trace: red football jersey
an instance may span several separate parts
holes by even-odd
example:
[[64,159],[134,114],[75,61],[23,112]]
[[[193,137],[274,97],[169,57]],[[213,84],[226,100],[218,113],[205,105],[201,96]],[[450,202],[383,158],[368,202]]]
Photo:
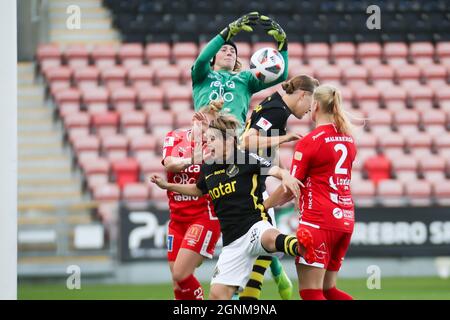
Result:
[[[186,196],[175,192],[168,191],[167,194],[169,199],[170,219],[178,221],[189,221],[197,217],[205,214],[212,219],[217,220],[216,216],[214,212],[213,205],[208,194],[201,197]],[[191,158],[193,147],[191,140],[192,130],[175,130],[167,133],[164,142],[162,163],[166,157],[170,156],[178,158]],[[167,172],[167,179],[169,183],[186,184],[195,184],[200,176],[200,165],[191,165],[182,171],[177,173],[171,172]]]
[[301,189],[301,194],[299,206],[301,213],[300,224],[306,224],[325,229],[348,232],[352,232],[354,225],[354,204],[352,199],[350,186],[352,165],[356,155],[356,149],[353,137],[339,133],[333,124],[329,124],[318,127],[298,142],[295,149],[290,173],[304,183],[305,187]]

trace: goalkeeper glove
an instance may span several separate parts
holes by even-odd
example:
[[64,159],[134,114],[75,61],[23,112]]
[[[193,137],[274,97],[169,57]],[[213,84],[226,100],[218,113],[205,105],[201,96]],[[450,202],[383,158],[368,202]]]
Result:
[[259,20],[260,18],[260,23],[264,28],[267,32],[267,34],[271,35],[277,41],[278,47],[278,51],[283,51],[287,50],[287,38],[286,34],[279,24],[270,18],[266,16],[262,15],[260,15]]
[[259,13],[257,12],[252,12],[245,15],[244,15],[235,21],[231,23],[224,29],[220,32],[220,34],[225,41],[228,41],[238,33],[243,30],[249,32],[253,31],[252,25],[253,27],[257,24],[259,17]]

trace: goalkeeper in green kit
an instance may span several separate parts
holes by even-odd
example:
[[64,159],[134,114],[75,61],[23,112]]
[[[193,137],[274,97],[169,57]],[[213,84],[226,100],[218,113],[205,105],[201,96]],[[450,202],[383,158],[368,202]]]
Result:
[[[231,23],[209,42],[204,48],[194,63],[191,72],[192,78],[194,107],[197,112],[203,106],[208,105],[211,100],[224,100],[222,111],[232,113],[244,126],[251,97],[255,93],[284,81],[288,78],[288,58],[286,34],[277,22],[256,12],[252,12],[243,16]],[[242,30],[249,32],[253,31],[252,27],[259,24],[277,41],[277,48],[285,60],[285,69],[283,74],[275,81],[268,83],[264,83],[253,76],[249,70],[241,71],[241,65],[238,59],[237,47],[231,39]],[[272,274],[277,285],[281,298],[287,300],[292,297],[292,284],[285,272],[278,258],[261,256],[256,261],[246,287],[240,294],[240,299],[259,299],[265,270],[270,266]]]

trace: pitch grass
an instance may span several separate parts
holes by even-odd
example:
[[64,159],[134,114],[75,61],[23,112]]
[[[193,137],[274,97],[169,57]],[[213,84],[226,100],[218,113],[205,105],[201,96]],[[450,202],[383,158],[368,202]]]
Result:
[[[57,299],[68,300],[78,299],[87,300],[118,299],[132,299],[136,300],[147,299],[157,299],[162,300],[173,299],[173,294],[170,284],[149,285],[111,285],[103,284],[99,285],[91,284],[81,284],[81,290],[68,290],[65,285],[65,280],[58,283],[47,284],[35,283],[20,283],[18,289],[18,298],[24,300],[32,300],[36,299],[51,300]],[[366,279],[343,279],[339,280],[338,287],[350,293],[355,299],[364,300],[403,300],[416,299],[420,300],[424,299],[431,300],[450,300],[450,279],[442,279],[429,277],[425,278],[382,278],[380,290],[375,289],[371,290],[367,289],[366,283]],[[262,295],[262,299],[267,300],[280,300],[275,283],[271,280],[266,280],[263,287]],[[298,300],[299,298],[296,283],[295,286],[295,291],[293,295],[293,299]],[[207,297],[209,288],[209,284],[203,283],[206,293],[205,297]]]

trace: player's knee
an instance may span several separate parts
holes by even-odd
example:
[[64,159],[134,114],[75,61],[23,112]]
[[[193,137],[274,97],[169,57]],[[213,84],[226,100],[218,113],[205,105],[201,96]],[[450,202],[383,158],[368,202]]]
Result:
[[209,299],[210,300],[230,300],[233,294],[232,290],[226,290],[228,289],[221,287],[223,286],[213,286],[210,288]]
[[180,282],[187,278],[190,274],[189,274],[184,270],[181,268],[175,268],[173,269],[172,278],[174,282]]

